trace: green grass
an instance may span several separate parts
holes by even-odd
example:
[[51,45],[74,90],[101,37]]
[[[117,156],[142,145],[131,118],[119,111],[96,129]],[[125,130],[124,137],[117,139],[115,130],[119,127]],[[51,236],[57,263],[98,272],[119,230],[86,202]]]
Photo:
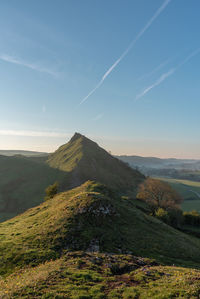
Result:
[[200,188],[200,182],[193,181],[187,180],[172,179],[168,178],[163,178],[161,179],[167,181],[171,183],[175,183],[191,187]]
[[[81,186],[58,195],[14,218],[0,224],[0,298],[58,298],[87,299],[91,298],[104,299],[122,298],[126,299],[135,298],[200,298],[200,288],[199,284],[200,278],[200,239],[190,236],[175,229],[144,213],[147,208],[143,202],[125,196],[121,197],[102,184],[88,181]],[[96,253],[91,250],[98,250]]]
[[0,156],[0,221],[5,220],[41,203],[43,200],[46,187],[56,181],[60,182],[60,190],[64,191],[80,185],[88,180],[97,180],[102,183],[104,183],[121,193],[136,192],[137,186],[144,178],[139,172],[133,170],[125,164],[112,156],[102,149],[94,142],[79,134],[75,134],[73,138],[66,144],[62,146],[54,153],[46,157],[30,157],[16,156],[12,157]]
[[176,263],[176,265],[195,266],[200,267],[200,240],[194,237],[185,234],[161,222],[155,218],[145,214],[138,205],[138,201],[117,197],[106,186],[93,182],[88,182],[81,186],[60,194],[49,200],[37,207],[30,209],[24,213],[12,219],[0,224],[0,275],[6,275],[26,265],[30,265],[35,266],[50,259],[60,258],[65,250],[92,250],[92,247],[95,243],[99,248],[100,252],[111,252],[122,253],[131,252],[135,255],[154,258],[166,264]]
[[[189,211],[196,210],[200,212],[200,199],[194,192],[196,192],[200,194],[200,182],[186,180],[172,179],[168,178],[156,177],[156,178],[167,182],[177,191],[181,194],[184,199],[184,200],[181,206],[184,211]],[[191,190],[193,191],[192,193]]]
[[10,298],[56,298],[87,299],[96,298],[94,299],[119,298],[129,299],[132,298],[139,298],[143,299],[150,298],[161,298],[165,299],[170,298],[199,298],[200,294],[200,288],[199,284],[200,276],[200,271],[186,268],[156,265],[154,261],[129,255],[112,255],[96,253],[72,252],[64,255],[59,259],[41,264],[35,267],[29,267],[20,270],[0,280],[0,297],[5,299]]
[[35,158],[17,157],[12,157],[0,156],[0,221],[2,221],[12,217],[24,211],[29,208],[37,205],[41,203],[45,195],[44,191],[47,186],[53,183],[57,180],[62,184],[63,181],[65,181],[66,173],[56,169],[51,168],[43,162],[40,162],[33,160]]
[[138,171],[134,170],[124,163],[118,159],[112,156],[106,151],[100,147],[94,142],[84,136],[80,134],[76,133],[68,143],[62,146],[54,153],[50,155],[47,161],[48,165],[54,168],[61,169],[59,170],[70,172],[70,182],[72,188],[83,183],[88,180],[95,180],[99,182],[107,185],[112,188],[122,192],[127,193],[128,191],[135,192],[138,185],[140,183],[144,180],[144,176]]

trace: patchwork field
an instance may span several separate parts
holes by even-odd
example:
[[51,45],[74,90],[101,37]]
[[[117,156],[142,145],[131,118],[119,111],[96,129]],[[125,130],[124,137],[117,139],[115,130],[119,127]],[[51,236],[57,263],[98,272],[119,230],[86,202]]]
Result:
[[189,211],[196,210],[200,212],[200,182],[185,180],[174,179],[168,178],[156,177],[156,178],[164,181],[169,183],[173,188],[183,196],[184,200],[184,201],[182,204],[182,209],[185,211]]

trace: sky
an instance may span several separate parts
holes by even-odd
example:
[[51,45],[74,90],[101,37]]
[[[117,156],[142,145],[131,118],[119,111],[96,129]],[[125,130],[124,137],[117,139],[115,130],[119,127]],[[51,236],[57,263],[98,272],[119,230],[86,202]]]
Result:
[[46,0],[40,1],[28,0],[0,0],[0,7],[0,149],[20,149],[52,152],[70,139],[76,131],[92,139],[114,154],[120,154],[163,157],[194,158],[200,159],[199,117],[200,105],[200,20],[199,16],[200,6],[199,0],[89,0]]

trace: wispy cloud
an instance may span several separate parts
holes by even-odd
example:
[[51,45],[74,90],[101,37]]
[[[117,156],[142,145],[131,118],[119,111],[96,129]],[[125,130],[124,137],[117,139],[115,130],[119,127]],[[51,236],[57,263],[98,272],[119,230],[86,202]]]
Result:
[[80,105],[84,103],[98,88],[102,85],[104,80],[102,79],[96,86],[95,88],[91,90],[87,96],[82,99],[82,101],[78,104]]
[[140,81],[147,78],[151,76],[160,70],[170,62],[170,59],[168,59],[166,60],[161,63],[151,71],[150,72],[145,74],[137,79],[137,81]]
[[103,113],[97,115],[92,119],[95,121],[102,119],[104,115]]
[[181,67],[182,66],[186,63],[192,58],[198,54],[199,54],[200,50],[200,48],[198,48],[190,54],[179,64],[177,68]]
[[161,6],[155,13],[152,17],[147,23],[136,36],[135,38],[126,49],[122,54],[111,66],[105,73],[99,82],[94,89],[91,90],[87,96],[82,99],[79,105],[83,104],[103,83],[104,81],[116,67],[121,61],[129,52],[133,47],[136,43],[142,36],[152,24],[155,20],[162,12],[171,1],[172,0],[165,0]]
[[152,89],[157,86],[161,84],[163,81],[174,73],[176,69],[174,68],[170,70],[166,73],[162,74],[160,78],[154,83],[148,87],[142,92],[136,96],[136,100],[137,100],[142,97],[146,94]]
[[65,138],[70,136],[70,134],[58,132],[44,131],[37,131],[19,130],[0,130],[0,135],[3,136],[16,136],[33,137],[62,137],[60,138],[64,137]]
[[200,48],[198,48],[187,56],[184,60],[175,67],[171,69],[167,72],[163,74],[151,85],[144,89],[141,93],[136,96],[136,100],[140,99],[141,98],[154,88],[159,85],[169,77],[174,74],[177,70],[185,64],[191,59],[195,56],[200,53]]
[[22,59],[16,58],[16,57],[5,54],[0,54],[0,60],[10,63],[15,64],[26,67],[33,70],[50,74],[50,75],[57,76],[57,73],[50,69],[42,67],[42,66],[35,64],[24,61]]

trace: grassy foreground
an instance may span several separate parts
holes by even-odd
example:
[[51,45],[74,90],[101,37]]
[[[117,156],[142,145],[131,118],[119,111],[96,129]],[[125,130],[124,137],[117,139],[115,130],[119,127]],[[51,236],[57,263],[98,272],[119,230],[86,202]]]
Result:
[[200,239],[188,235],[173,228],[144,212],[145,208],[144,204],[136,200],[118,196],[105,186],[99,183],[89,181],[84,184],[69,191],[61,193],[56,196],[16,217],[0,224],[0,298],[4,299],[13,298],[71,298],[75,299],[104,298],[188,298],[200,298],[200,292]]
[[6,275],[18,269],[28,265],[35,266],[43,262],[61,257],[65,250],[93,250],[97,248],[100,252],[106,252],[125,253],[130,252],[135,255],[154,258],[166,264],[173,263],[177,265],[188,266],[200,266],[200,239],[190,236],[171,227],[155,218],[144,213],[138,205],[138,202],[133,199],[121,198],[112,193],[108,188],[101,184],[89,181],[81,186],[66,192],[58,194],[56,197],[45,202],[37,207],[30,209],[24,213],[12,219],[0,224],[0,275]]
[[200,287],[199,283],[200,277],[200,271],[196,270],[171,266],[163,266],[157,265],[154,261],[129,255],[112,255],[96,253],[73,252],[64,254],[62,258],[53,261],[50,261],[33,268],[28,267],[0,280],[0,298],[12,298],[74,298],[72,299],[110,298],[114,299],[121,298],[127,299],[134,298],[139,298],[143,299],[150,298],[199,298],[200,294]]

